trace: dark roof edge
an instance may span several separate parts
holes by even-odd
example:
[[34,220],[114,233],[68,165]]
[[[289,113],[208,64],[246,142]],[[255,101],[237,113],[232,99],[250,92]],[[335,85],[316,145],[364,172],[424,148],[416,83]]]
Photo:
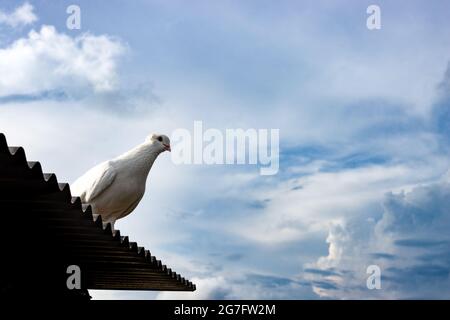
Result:
[[194,291],[196,290],[196,285],[174,272],[159,260],[143,247],[138,246],[136,242],[130,242],[128,236],[121,236],[119,229],[112,232],[111,223],[103,226],[102,219],[100,215],[93,214],[91,206],[82,204],[79,197],[72,197],[69,184],[67,183],[58,183],[55,173],[43,173],[41,164],[36,161],[27,161],[25,151],[22,147],[8,146],[6,138],[4,134],[0,132],[0,153],[7,154],[15,158],[15,162],[19,164],[26,165],[30,171],[33,177],[42,179],[48,186],[52,190],[63,193],[63,197],[81,210],[82,216],[88,217],[94,222],[97,227],[102,229],[106,234],[110,234],[113,241],[119,242],[121,246],[142,257],[153,267],[157,270],[166,274],[176,281]]

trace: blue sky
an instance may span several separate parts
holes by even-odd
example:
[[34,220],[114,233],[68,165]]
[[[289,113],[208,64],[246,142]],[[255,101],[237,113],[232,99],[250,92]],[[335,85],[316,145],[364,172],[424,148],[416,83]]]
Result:
[[[280,128],[280,171],[275,176],[261,176],[255,166],[174,165],[167,153],[159,157],[149,176],[147,194],[133,214],[117,222],[116,227],[197,285],[198,290],[193,293],[116,292],[92,291],[93,298],[284,298],[288,299],[417,298],[449,298],[450,278],[449,242],[450,212],[449,138],[450,112],[450,29],[448,15],[450,4],[446,1],[280,1],[139,1],[76,1],[81,9],[81,30],[68,30],[66,25],[68,1],[4,1],[0,2],[0,131],[5,133],[10,144],[24,145],[29,159],[41,161],[45,171],[56,173],[60,181],[71,182],[96,163],[112,158],[144,140],[152,132],[170,133],[177,128],[192,130],[194,120],[203,120],[204,126],[221,130],[232,128]],[[382,290],[366,289],[366,266],[379,264],[382,274]],[[381,7],[381,29],[371,31],[366,28],[367,6],[374,3]]]

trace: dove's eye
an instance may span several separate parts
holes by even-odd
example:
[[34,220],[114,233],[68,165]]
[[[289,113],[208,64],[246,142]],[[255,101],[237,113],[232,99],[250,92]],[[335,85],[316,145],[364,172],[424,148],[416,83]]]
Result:
[[156,138],[158,139],[157,140],[161,142],[162,142],[162,137],[160,136]]

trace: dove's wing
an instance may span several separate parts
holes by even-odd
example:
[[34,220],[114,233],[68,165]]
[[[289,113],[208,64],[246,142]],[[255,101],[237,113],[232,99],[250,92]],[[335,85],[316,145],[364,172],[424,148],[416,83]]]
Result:
[[95,167],[90,170],[84,175],[77,180],[71,187],[76,195],[77,194],[82,198],[83,202],[90,202],[106,190],[113,182],[116,176],[116,172],[110,160]]
[[93,183],[87,191],[86,196],[86,201],[89,202],[105,191],[113,182],[116,176],[115,170],[109,161],[104,165],[99,173],[102,173],[98,177]]
[[124,217],[131,213],[137,206],[141,200],[144,194],[145,193],[143,193],[139,195],[130,205],[117,219],[123,218]]

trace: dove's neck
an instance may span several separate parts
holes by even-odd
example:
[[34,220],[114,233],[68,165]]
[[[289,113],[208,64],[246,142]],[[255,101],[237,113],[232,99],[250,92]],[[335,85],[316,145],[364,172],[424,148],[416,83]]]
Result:
[[153,164],[157,157],[161,152],[160,148],[151,142],[145,142],[132,149],[118,157],[117,160],[127,165],[129,170],[133,171],[138,174],[142,174],[146,178]]

